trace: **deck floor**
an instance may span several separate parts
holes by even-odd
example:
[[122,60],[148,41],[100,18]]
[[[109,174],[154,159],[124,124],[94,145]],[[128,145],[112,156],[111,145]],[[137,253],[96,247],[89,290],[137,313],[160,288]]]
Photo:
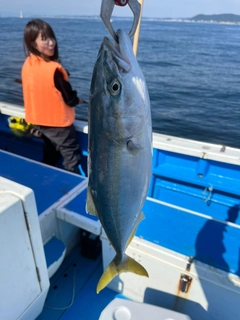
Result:
[[[96,260],[92,260],[82,257],[80,253],[80,246],[74,249],[70,255],[66,258],[57,272],[51,279],[49,292],[42,313],[35,320],[54,320],[58,319],[65,320],[73,320],[77,319],[90,320],[98,320],[101,312],[118,293],[106,288],[98,294],[96,292],[96,286],[102,274],[102,261],[101,254]],[[73,291],[74,293],[74,301],[73,298]]]

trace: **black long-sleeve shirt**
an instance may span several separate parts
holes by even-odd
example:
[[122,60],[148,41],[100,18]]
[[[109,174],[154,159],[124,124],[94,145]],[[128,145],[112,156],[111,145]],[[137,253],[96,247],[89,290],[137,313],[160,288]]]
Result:
[[64,79],[63,75],[57,68],[54,75],[54,83],[56,88],[61,92],[64,102],[68,105],[72,107],[77,106],[75,105],[79,104],[79,99],[77,95],[77,91],[73,90],[72,89],[71,85],[68,81],[64,80]]

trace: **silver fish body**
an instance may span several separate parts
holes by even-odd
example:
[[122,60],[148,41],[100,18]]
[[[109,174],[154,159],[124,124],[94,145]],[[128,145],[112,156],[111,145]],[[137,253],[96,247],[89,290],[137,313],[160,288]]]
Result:
[[104,288],[117,274],[128,271],[147,276],[146,270],[139,264],[125,254],[125,250],[133,237],[138,225],[143,218],[142,208],[146,199],[151,173],[152,151],[152,128],[149,95],[144,77],[132,49],[132,44],[127,34],[121,30],[117,31],[119,43],[114,46],[107,37],[103,39],[94,68],[90,90],[89,105],[89,133],[88,183],[87,212],[97,215],[109,240],[116,252],[116,256],[104,273],[98,284],[97,292]]

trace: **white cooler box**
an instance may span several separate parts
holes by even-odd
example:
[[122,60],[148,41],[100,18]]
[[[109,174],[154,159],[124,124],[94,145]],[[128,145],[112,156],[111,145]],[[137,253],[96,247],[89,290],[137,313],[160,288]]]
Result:
[[21,185],[0,177],[0,279],[0,318],[6,320],[34,320],[42,310],[49,286],[49,282],[40,229],[34,194],[32,190]]
[[192,320],[188,316],[183,314],[166,309],[147,304],[135,302],[129,300],[125,300],[117,298],[115,298],[102,312],[99,320],[138,320],[142,319],[161,320]]

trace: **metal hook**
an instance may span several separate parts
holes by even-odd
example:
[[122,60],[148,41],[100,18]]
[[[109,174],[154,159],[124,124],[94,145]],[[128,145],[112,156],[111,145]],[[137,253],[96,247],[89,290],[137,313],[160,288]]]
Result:
[[128,4],[133,13],[134,17],[132,27],[128,35],[131,37],[135,34],[138,24],[140,17],[141,6],[138,0],[126,0],[122,1],[116,0],[102,0],[101,7],[100,16],[104,24],[111,35],[116,42],[118,42],[118,38],[115,31],[114,30],[111,23],[111,18],[113,10],[115,5],[119,5],[124,6]]

